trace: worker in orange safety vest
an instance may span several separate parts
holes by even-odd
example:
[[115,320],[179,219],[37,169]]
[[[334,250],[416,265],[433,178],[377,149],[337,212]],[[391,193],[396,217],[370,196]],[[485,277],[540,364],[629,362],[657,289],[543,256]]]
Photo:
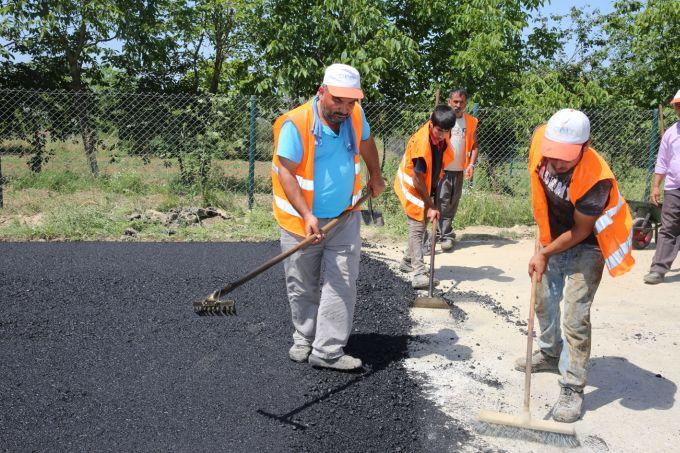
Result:
[[452,108],[447,105],[438,105],[433,111],[430,118],[409,140],[394,181],[394,190],[401,203],[407,217],[408,231],[408,245],[400,266],[401,271],[410,272],[412,277],[412,288],[423,289],[429,287],[429,280],[423,260],[422,244],[427,222],[438,222],[440,214],[436,201],[436,193],[445,167],[452,161],[454,156],[450,140],[451,129],[455,123],[456,117]]
[[[367,190],[376,198],[384,189],[377,149],[363,111],[358,102],[364,95],[361,89],[359,72],[353,67],[342,64],[333,64],[326,68],[323,81],[315,97],[303,105],[280,116],[273,125],[274,149],[272,162],[273,212],[280,229],[282,252],[289,251],[310,235],[317,237],[311,245],[289,256],[284,262],[287,290],[293,325],[293,345],[289,350],[289,358],[294,361],[337,370],[354,370],[362,367],[362,360],[345,353],[344,349],[351,333],[356,299],[361,247],[360,216],[356,204],[361,196],[361,157],[368,168]],[[323,234],[322,228],[345,211],[350,211],[328,234]]]
[[[590,309],[605,266],[612,276],[619,276],[630,270],[635,262],[632,256],[632,218],[626,202],[621,194],[615,177],[605,160],[591,147],[589,118],[582,112],[572,109],[563,109],[554,114],[546,125],[539,126],[535,131],[530,145],[528,167],[531,183],[533,212],[539,231],[539,247],[528,263],[529,276],[535,273],[538,281],[536,293],[536,314],[541,330],[538,342],[539,349],[532,354],[532,372],[548,371],[559,372],[560,396],[552,412],[554,420],[561,422],[574,422],[580,418],[587,375],[586,371],[591,349]],[[515,369],[525,371],[525,357],[515,362]],[[560,303],[564,299],[564,315],[561,320]]]

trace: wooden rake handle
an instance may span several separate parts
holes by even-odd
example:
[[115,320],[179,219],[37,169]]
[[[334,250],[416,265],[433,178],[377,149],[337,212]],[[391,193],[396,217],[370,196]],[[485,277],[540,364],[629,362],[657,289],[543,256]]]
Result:
[[[278,255],[272,258],[258,267],[254,269],[247,274],[235,281],[231,282],[222,288],[212,293],[208,298],[210,300],[215,300],[219,299],[224,295],[228,293],[272,267],[298,251],[307,247],[316,239],[315,235],[310,235],[294,247],[289,250]],[[367,189],[367,193],[359,199],[352,209],[344,211],[337,217],[333,219],[320,229],[321,233],[326,234],[330,231],[351,212],[372,196]]]

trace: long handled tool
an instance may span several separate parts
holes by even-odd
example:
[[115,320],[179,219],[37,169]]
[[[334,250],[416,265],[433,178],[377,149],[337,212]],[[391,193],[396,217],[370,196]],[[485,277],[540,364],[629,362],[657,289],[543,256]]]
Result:
[[413,304],[413,307],[418,308],[444,309],[451,308],[443,298],[433,296],[434,280],[434,271],[435,253],[436,245],[437,221],[432,222],[431,242],[430,251],[430,264],[429,281],[428,296],[420,296],[416,298]]
[[[478,418],[481,423],[478,427],[481,432],[485,434],[513,438],[521,438],[561,446],[578,446],[578,442],[573,424],[562,423],[548,420],[535,419],[531,417],[530,408],[530,396],[531,380],[534,319],[537,284],[537,275],[534,271],[531,280],[532,284],[527,332],[527,340],[524,396],[523,409],[521,415],[515,415],[485,410],[480,411]],[[538,250],[538,241],[536,241],[536,250]]]
[[[200,315],[236,315],[235,301],[230,299],[224,300],[219,300],[225,295],[288,257],[298,251],[312,244],[317,237],[314,235],[310,235],[293,248],[274,257],[269,260],[239,279],[228,284],[224,287],[212,293],[204,299],[198,300],[193,302],[193,306],[194,312]],[[352,210],[347,210],[326,224],[321,230],[322,234],[327,234],[331,230]],[[370,192],[368,192],[360,198],[354,206],[354,209],[371,197]]]
[[361,210],[362,219],[366,225],[372,225],[380,227],[384,226],[384,220],[382,212],[378,210],[373,210],[372,200],[368,198],[368,210]]

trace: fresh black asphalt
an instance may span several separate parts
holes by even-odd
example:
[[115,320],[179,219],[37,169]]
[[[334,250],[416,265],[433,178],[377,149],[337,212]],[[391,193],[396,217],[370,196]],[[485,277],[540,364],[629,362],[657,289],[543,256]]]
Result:
[[366,362],[362,373],[338,373],[291,362],[287,356],[292,332],[281,264],[274,267],[232,293],[237,303],[237,317],[198,317],[192,312],[190,303],[233,280],[280,252],[277,242],[254,243],[0,243],[0,451],[206,451],[385,452],[454,451],[475,439],[423,396],[423,383],[404,368],[411,324],[407,307],[416,294],[383,263],[363,255],[354,330],[346,350]]

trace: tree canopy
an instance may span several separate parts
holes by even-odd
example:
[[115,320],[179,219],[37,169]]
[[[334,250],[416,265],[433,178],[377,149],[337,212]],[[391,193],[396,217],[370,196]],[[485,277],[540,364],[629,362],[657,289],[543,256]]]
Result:
[[321,80],[324,66],[338,61],[358,67],[367,96],[370,100],[432,102],[434,91],[465,87],[480,105],[532,105],[549,108],[565,102],[577,106],[622,104],[646,108],[668,100],[680,86],[680,40],[673,37],[680,25],[680,3],[676,0],[617,0],[611,12],[573,10],[564,17],[541,17],[539,11],[545,0],[302,0],[294,2],[279,0],[0,0],[0,86],[91,90],[115,88],[141,92],[259,94],[297,98],[312,95]]

